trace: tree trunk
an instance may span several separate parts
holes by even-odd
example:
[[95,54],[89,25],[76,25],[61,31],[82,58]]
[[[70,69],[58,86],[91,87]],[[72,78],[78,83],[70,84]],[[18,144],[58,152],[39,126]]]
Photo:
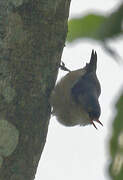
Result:
[[47,132],[51,109],[49,102],[49,97],[56,80],[58,67],[65,42],[67,31],[67,22],[69,11],[70,0],[5,0],[1,0],[0,3],[0,180],[32,180],[34,179],[37,167],[46,139]]

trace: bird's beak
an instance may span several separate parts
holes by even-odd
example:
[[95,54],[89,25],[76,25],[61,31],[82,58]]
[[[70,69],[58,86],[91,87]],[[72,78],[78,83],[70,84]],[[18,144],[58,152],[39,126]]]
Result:
[[[96,122],[103,126],[103,125],[98,119],[94,121],[96,121]],[[91,121],[93,125],[96,129],[97,129],[96,125],[95,125],[93,120]]]

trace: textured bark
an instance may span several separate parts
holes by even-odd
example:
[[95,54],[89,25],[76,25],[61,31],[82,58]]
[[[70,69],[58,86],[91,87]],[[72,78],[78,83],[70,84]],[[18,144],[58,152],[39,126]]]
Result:
[[68,17],[70,0],[24,0],[20,1],[16,0],[5,0],[0,2],[0,180],[32,180],[34,179],[37,167],[46,139],[51,108],[50,110],[49,97],[54,86],[57,75],[58,66],[64,45],[67,32],[67,21]]

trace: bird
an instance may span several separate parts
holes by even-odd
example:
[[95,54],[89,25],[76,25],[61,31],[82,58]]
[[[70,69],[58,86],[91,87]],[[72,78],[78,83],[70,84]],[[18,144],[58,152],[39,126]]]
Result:
[[51,94],[50,101],[50,103],[52,107],[52,114],[56,116],[57,120],[63,125],[70,127],[78,125],[81,126],[92,125],[97,129],[95,122],[100,123],[103,127],[103,125],[99,120],[99,118],[101,114],[101,108],[99,102],[99,97],[101,93],[101,86],[96,74],[97,64],[97,55],[96,51],[92,50],[90,61],[88,64],[87,62],[85,66],[86,67],[71,71],[67,68],[66,68],[64,63],[61,64],[60,67],[63,70],[68,71],[67,75],[64,76],[56,85],[53,90]]

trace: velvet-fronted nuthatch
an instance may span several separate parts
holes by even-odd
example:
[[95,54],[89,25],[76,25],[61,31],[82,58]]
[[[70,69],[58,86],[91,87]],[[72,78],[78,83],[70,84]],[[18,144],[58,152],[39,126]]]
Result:
[[95,128],[97,128],[94,123],[94,121],[99,122],[102,126],[102,124],[99,120],[99,119],[101,112],[100,105],[98,99],[100,95],[101,91],[101,89],[99,81],[97,78],[96,72],[97,66],[97,55],[96,51],[92,50],[91,59],[90,57],[90,62],[86,64],[84,68],[73,71],[68,70],[62,63],[61,67],[62,69],[67,70],[70,72],[62,78],[57,84],[54,89],[51,95],[50,101],[53,108],[52,114],[56,116],[58,121],[64,125],[67,126],[73,126],[78,125],[83,126],[91,124],[93,124]]

